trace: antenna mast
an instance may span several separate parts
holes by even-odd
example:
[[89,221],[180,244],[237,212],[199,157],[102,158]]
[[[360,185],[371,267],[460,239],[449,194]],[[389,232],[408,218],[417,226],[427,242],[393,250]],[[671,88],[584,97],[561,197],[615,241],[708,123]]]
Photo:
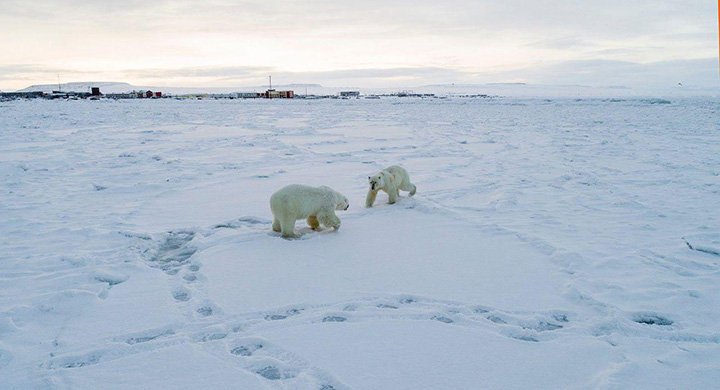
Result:
[[58,91],[62,92],[61,91],[60,80],[59,73],[57,74],[58,86]]
[[270,74],[269,79],[269,89],[272,89],[272,77]]

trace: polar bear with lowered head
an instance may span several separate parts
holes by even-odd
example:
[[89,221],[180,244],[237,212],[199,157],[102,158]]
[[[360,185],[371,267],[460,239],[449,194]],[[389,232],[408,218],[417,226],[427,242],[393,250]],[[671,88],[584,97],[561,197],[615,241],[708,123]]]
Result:
[[390,204],[394,204],[399,194],[399,190],[408,191],[411,197],[416,193],[416,186],[410,182],[409,175],[405,169],[399,166],[395,165],[383,170],[374,176],[368,178],[370,186],[366,199],[366,207],[372,207],[375,201],[378,191],[382,190],[388,194]]
[[317,229],[321,224],[328,228],[340,229],[341,220],[335,214],[335,210],[347,210],[349,206],[348,198],[336,191],[326,186],[315,187],[297,184],[293,184],[284,187],[273,194],[270,199],[270,206],[274,217],[272,227],[273,231],[282,233],[282,237],[287,238],[295,237],[294,228],[296,220],[306,219],[309,226],[313,229]]

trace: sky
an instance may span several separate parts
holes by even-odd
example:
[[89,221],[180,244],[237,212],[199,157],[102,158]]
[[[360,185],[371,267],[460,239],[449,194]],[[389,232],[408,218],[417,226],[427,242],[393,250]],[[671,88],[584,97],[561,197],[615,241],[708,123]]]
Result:
[[718,65],[718,22],[717,3],[705,0],[601,0],[485,0],[467,1],[445,0],[282,1],[92,0],[0,0],[0,90],[7,91],[38,84],[61,82],[105,81],[127,82],[135,85],[228,87],[263,85],[271,74],[276,84],[315,83],[326,86],[389,87],[416,86],[435,84],[472,84],[517,82],[550,85],[661,87],[683,85],[720,89]]

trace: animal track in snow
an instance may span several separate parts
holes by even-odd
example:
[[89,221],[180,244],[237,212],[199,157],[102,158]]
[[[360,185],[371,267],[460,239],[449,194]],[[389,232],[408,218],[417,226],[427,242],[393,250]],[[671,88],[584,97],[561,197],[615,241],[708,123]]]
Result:
[[[194,240],[201,236],[213,235],[213,230],[184,229],[171,231],[157,235],[142,235],[137,237],[144,241],[138,243],[142,255],[149,266],[163,270],[170,277],[171,292],[173,299],[177,302],[184,303],[190,313],[201,318],[207,318],[215,316],[221,311],[215,304],[207,299],[202,285],[205,279],[199,271],[203,265],[196,261],[190,261],[200,248]],[[235,222],[239,227],[241,222]]]
[[327,316],[322,319],[322,322],[344,322],[348,319],[346,317],[338,316]]
[[283,320],[289,318],[287,317],[295,316],[301,313],[304,309],[300,308],[292,308],[294,309],[289,309],[284,312],[285,313],[279,314],[269,314],[264,317],[266,320],[271,321]]
[[178,301],[188,301],[190,298],[190,292],[185,289],[175,289],[172,294],[174,299]]
[[376,306],[377,308],[388,309],[398,309],[398,307],[397,306],[381,303]]
[[157,333],[145,335],[139,335],[130,337],[125,339],[125,343],[132,345],[135,344],[142,343],[155,340],[163,337],[176,334],[172,329],[167,329],[167,330]]
[[633,321],[641,324],[650,325],[669,326],[674,324],[674,321],[659,315],[651,314],[646,314],[638,313],[633,316]]
[[123,274],[107,271],[97,271],[94,275],[94,279],[100,282],[107,283],[111,287],[120,284],[124,282],[128,279],[128,276]]
[[244,226],[261,225],[268,225],[272,222],[267,219],[250,216],[247,216],[214,225],[213,229],[227,228],[232,229],[236,229]]
[[[251,336],[263,331],[325,323],[329,326],[343,327],[347,323],[391,320],[409,321],[408,328],[416,321],[435,321],[452,326],[490,330],[501,336],[524,342],[540,343],[570,334],[577,335],[579,330],[574,313],[554,311],[538,312],[506,311],[474,304],[466,304],[416,297],[392,296],[371,297],[324,305],[286,307],[281,309],[228,316],[211,316],[215,309],[210,302],[196,310],[205,320],[183,328],[175,326],[151,330],[116,338],[112,348],[105,347],[95,350],[75,352],[52,358],[42,366],[49,369],[75,369],[133,354],[183,343],[196,343],[219,358],[282,388],[346,389],[347,387],[319,368],[311,366],[300,357],[264,339]],[[602,336],[616,332],[639,337],[719,344],[719,335],[693,335],[671,326],[675,322],[659,314],[638,312],[619,316],[607,316],[605,323],[593,327],[596,332],[585,334],[590,337]],[[352,316],[338,315],[348,309],[352,308]]]
[[514,338],[522,341],[535,342],[539,342],[539,340],[531,336],[519,335],[515,336],[511,336]]
[[235,355],[246,356],[252,356],[254,352],[263,347],[262,344],[250,344],[248,345],[244,345],[236,347],[231,350],[231,353]]
[[454,322],[451,318],[444,316],[433,316],[432,319],[443,323],[450,324],[454,323]]
[[95,351],[79,356],[68,356],[55,358],[41,366],[50,369],[70,369],[83,367],[99,363],[103,354],[98,351]]
[[189,244],[197,234],[193,231],[182,230],[180,231],[173,231],[165,233],[160,243],[156,248],[148,250],[146,256],[151,265],[161,269],[170,275],[174,275],[178,273],[180,267],[187,263],[188,259],[196,253],[197,248]]
[[255,371],[255,372],[265,378],[271,380],[276,380],[281,379],[284,377],[283,376],[277,367],[271,366],[267,366]]

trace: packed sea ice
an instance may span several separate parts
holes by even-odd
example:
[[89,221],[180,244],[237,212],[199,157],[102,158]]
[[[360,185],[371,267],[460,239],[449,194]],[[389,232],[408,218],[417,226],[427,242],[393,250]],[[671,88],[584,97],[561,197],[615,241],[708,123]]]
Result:
[[[572,98],[420,99],[389,98],[372,100],[240,100],[14,101],[0,103],[0,389],[167,389],[190,388],[289,389],[718,389],[720,374],[720,102],[710,98],[627,99],[576,99]],[[342,229],[313,231],[298,220],[299,239],[285,240],[271,230],[270,194],[290,183],[329,186],[349,197],[350,209],[338,212]],[[392,206],[381,192],[374,208],[364,208],[367,177],[392,164],[405,166],[418,190],[414,197],[403,196]]]

